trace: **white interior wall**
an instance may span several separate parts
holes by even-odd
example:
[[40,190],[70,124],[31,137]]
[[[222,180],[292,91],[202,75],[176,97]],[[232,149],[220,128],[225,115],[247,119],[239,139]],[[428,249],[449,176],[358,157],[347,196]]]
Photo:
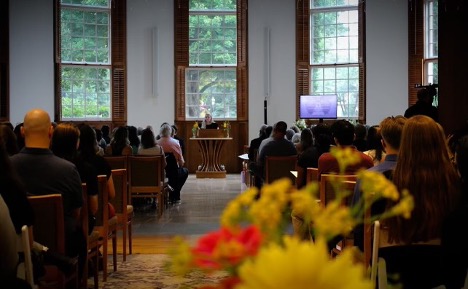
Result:
[[366,1],[366,62],[367,89],[366,94],[366,110],[367,124],[371,125],[379,124],[382,119],[388,116],[403,115],[405,110],[408,106],[408,26],[407,1],[371,0],[373,1]]
[[[173,1],[161,0],[127,0],[128,102],[128,123],[137,126],[151,125],[157,128],[162,121],[174,121],[174,104]],[[269,0],[267,6],[263,0],[249,0],[249,139],[256,137],[260,126],[263,122],[263,101],[265,97],[265,27],[270,28],[270,95],[268,99],[268,123],[272,124],[280,119],[290,123],[295,120],[295,0]],[[53,116],[54,105],[53,68],[53,3],[47,0],[10,0],[10,114],[12,123],[21,122],[26,111],[34,107],[42,107]],[[367,0],[367,124],[377,124],[384,116],[402,114],[407,106],[407,6],[405,1]],[[152,29],[158,27],[158,80],[157,95],[153,95],[152,64]]]

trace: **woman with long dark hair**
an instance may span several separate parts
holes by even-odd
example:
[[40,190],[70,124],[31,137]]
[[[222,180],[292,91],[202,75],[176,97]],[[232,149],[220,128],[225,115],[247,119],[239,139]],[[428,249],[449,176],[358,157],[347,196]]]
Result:
[[111,155],[115,156],[124,155],[132,155],[133,151],[128,138],[128,131],[126,127],[121,126],[116,129],[112,139],[109,145],[107,145],[105,152],[106,155]]

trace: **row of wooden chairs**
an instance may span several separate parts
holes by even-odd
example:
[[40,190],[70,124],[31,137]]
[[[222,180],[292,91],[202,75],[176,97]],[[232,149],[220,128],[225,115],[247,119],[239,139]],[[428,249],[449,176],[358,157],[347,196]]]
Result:
[[118,169],[127,169],[127,174],[128,198],[127,203],[132,205],[132,198],[157,198],[158,215],[161,216],[168,203],[168,191],[165,189],[167,186],[164,175],[163,159],[165,156],[158,155],[154,156],[131,155],[127,156],[106,156],[104,157],[113,170]]

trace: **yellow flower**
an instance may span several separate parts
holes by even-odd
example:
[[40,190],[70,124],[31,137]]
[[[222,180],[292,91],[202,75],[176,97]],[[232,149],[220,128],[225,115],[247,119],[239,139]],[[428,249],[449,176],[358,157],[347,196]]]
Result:
[[330,150],[331,155],[335,157],[338,162],[340,171],[340,173],[344,173],[347,167],[351,165],[358,164],[360,161],[360,157],[358,152],[349,147],[342,148],[336,147],[332,147]]
[[350,208],[342,205],[341,202],[335,200],[328,203],[326,207],[316,211],[312,218],[313,222],[313,226],[315,230],[316,235],[321,236],[327,239],[330,239],[335,236],[342,235],[348,235],[356,224],[356,220],[352,216]]
[[167,265],[171,271],[177,273],[175,274],[183,275],[189,272],[192,268],[193,258],[192,251],[189,245],[180,237],[174,237],[173,242],[177,245],[168,252],[171,257],[171,261]]
[[240,222],[245,221],[248,217],[246,213],[247,208],[255,201],[255,197],[258,193],[258,188],[253,187],[239,195],[233,200],[228,203],[221,216],[221,225],[229,228],[233,228],[238,226]]
[[193,126],[193,129],[198,129],[199,127],[198,122],[195,122]]
[[361,189],[366,199],[367,198],[375,196],[377,198],[382,197],[393,200],[395,201],[399,199],[399,194],[397,189],[395,185],[382,174],[378,172],[365,170],[358,171],[358,178],[361,183]]
[[261,250],[255,259],[249,260],[240,267],[239,274],[241,281],[234,289],[305,289],[309,288],[320,289],[370,289],[374,287],[371,281],[365,277],[365,271],[362,265],[353,263],[353,258],[351,252],[346,251],[338,258],[334,259],[330,259],[325,242],[319,240],[316,244],[309,242],[301,242],[295,238],[285,237],[284,242],[284,247],[273,244]]
[[291,205],[292,209],[295,213],[299,215],[307,221],[311,220],[314,214],[320,209],[320,205],[317,201],[318,183],[314,182],[304,188],[301,190],[293,192],[290,197],[291,199]]
[[398,203],[390,209],[389,214],[392,215],[401,215],[408,220],[411,216],[411,211],[413,210],[414,206],[414,201],[413,196],[409,194],[408,190],[403,190],[402,195],[402,197]]

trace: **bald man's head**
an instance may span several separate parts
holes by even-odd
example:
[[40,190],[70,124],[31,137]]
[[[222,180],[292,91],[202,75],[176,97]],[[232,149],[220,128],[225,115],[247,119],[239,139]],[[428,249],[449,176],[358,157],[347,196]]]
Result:
[[24,135],[27,148],[28,147],[41,147],[48,148],[49,144],[49,140],[52,133],[51,121],[49,114],[45,111],[41,109],[34,109],[26,113],[24,119],[24,123],[22,128],[22,132]]

